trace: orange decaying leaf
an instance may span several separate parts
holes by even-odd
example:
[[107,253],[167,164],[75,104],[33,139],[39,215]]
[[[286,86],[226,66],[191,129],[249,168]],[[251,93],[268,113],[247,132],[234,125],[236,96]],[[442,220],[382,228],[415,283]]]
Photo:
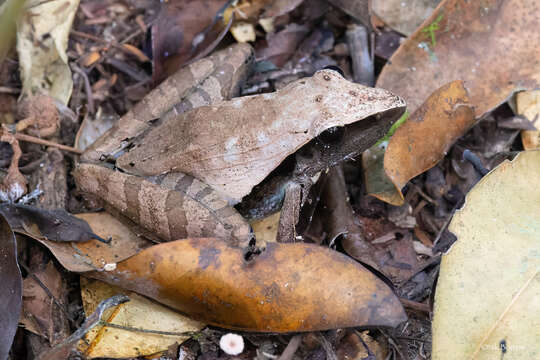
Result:
[[117,264],[117,268],[110,272],[92,272],[87,275],[145,295],[199,320],[222,327],[247,331],[280,332],[309,331],[358,326],[395,326],[405,320],[406,316],[399,301],[387,285],[349,257],[329,249],[310,244],[298,243],[294,244],[269,243],[265,251],[250,262],[246,262],[242,251],[214,238],[180,240],[156,245],[146,249],[134,256]]

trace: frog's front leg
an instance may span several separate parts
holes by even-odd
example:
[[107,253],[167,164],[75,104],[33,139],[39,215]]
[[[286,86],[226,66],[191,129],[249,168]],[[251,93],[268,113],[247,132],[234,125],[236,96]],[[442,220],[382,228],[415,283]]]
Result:
[[241,215],[216,193],[212,188],[191,176],[180,173],[172,173],[150,177],[146,180],[140,177],[130,175],[101,166],[90,164],[79,164],[73,174],[80,189],[101,199],[105,207],[121,214],[155,235],[164,241],[168,241],[187,238],[214,237],[222,239],[234,246],[247,248],[250,238],[250,227]]

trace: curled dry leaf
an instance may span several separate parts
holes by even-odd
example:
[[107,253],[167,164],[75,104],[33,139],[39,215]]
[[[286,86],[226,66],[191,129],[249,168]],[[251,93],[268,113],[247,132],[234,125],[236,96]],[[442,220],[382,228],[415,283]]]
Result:
[[409,110],[412,114],[435,90],[447,83],[457,80],[464,80],[469,92],[470,102],[475,108],[476,117],[480,117],[508,99],[517,90],[540,88],[540,47],[532,45],[540,44],[540,34],[538,30],[538,19],[540,15],[540,6],[537,0],[491,0],[485,1],[447,0],[442,2],[432,14],[407,41],[403,43],[384,68],[377,81],[377,86],[387,89],[401,96],[406,100]]
[[[442,260],[435,298],[433,329],[433,359],[492,359],[496,358],[521,359],[532,359],[538,356],[540,340],[540,323],[537,316],[540,312],[540,241],[540,158],[540,151],[521,152],[513,161],[506,161],[482,178],[467,195],[464,207],[456,212],[448,228],[459,238]],[[506,346],[506,352],[500,353],[503,342]]]
[[169,117],[193,108],[230,98],[238,94],[240,81],[246,77],[253,61],[253,55],[251,47],[246,44],[237,44],[184,67],[168,78],[152,91],[141,101],[120,119],[116,123],[111,129],[104,134],[86,150],[80,160],[85,161],[98,161],[113,155],[129,145],[129,141],[149,129],[154,120],[163,117]]
[[235,246],[247,246],[250,235],[249,225],[235,209],[217,195],[215,191],[207,185],[191,176],[180,173],[171,173],[145,179],[109,169],[98,165],[86,164],[80,164],[73,173],[75,179],[81,190],[107,200],[105,206],[112,206],[115,210],[156,235],[163,241],[168,241],[193,237],[215,237],[228,241]]
[[455,81],[445,85],[433,93],[420,108],[416,110],[403,125],[401,125],[390,139],[386,150],[380,144],[363,153],[364,172],[366,183],[366,188],[369,194],[394,205],[402,205],[404,200],[401,190],[409,180],[436,165],[445,155],[453,143],[469,129],[475,122],[474,111],[469,101],[469,96],[461,81]]
[[[189,335],[174,335],[174,333],[195,332],[200,330],[206,325],[190,319],[166,307],[137,294],[96,280],[89,280],[81,277],[81,295],[85,313],[90,314],[94,312],[101,301],[114,295],[121,294],[128,296],[131,300],[114,309],[106,310],[102,321],[124,327],[123,329],[99,325],[92,328],[78,344],[78,350],[82,352],[86,358],[130,358],[155,354],[166,350],[170,346],[176,343],[181,343],[189,338]],[[132,329],[142,329],[148,332],[136,331]]]
[[17,40],[17,48],[23,86],[22,93],[30,95],[36,92],[46,93],[64,104],[67,104],[71,95],[73,83],[66,53],[69,32],[80,0],[53,1],[27,0],[25,6],[26,10],[18,27]]
[[228,246],[225,242],[210,238],[181,240],[155,245],[118,264],[116,270],[109,272],[92,272],[88,275],[147,296],[184,313],[195,319],[226,328],[250,331],[275,332],[309,331],[360,326],[395,326],[406,319],[402,306],[387,285],[349,257],[326,248],[302,243],[290,244],[268,243],[266,250],[249,263],[245,261],[242,250]]
[[109,267],[114,267],[116,263],[125,259],[137,253],[153,243],[136,233],[129,227],[111,215],[105,212],[87,213],[75,215],[79,218],[87,222],[93,231],[100,237],[110,240],[107,245],[97,240],[92,240],[85,242],[59,242],[51,241],[39,238],[33,238],[39,241],[48,248],[64,268],[70,271],[77,272],[82,272],[94,270],[102,271]]
[[[321,70],[311,77],[298,80],[277,92],[238,98],[212,106],[202,106],[175,117],[149,132],[142,143],[138,143],[117,161],[117,167],[138,175],[148,175],[179,171],[189,174],[205,182],[225,196],[238,200],[245,196],[287,157],[327,129],[353,124],[361,126],[364,131],[359,140],[369,147],[380,136],[379,132],[368,131],[376,128],[386,130],[405,111],[405,104],[402,99],[383,89],[371,88],[349,82],[333,70]],[[315,176],[317,172],[306,175]]]
[[0,295],[0,327],[2,330],[2,335],[0,338],[0,360],[7,359],[10,351],[13,339],[17,330],[22,304],[22,280],[20,270],[17,261],[17,249],[15,237],[8,223],[0,213],[0,279],[3,290]]
[[521,92],[516,95],[516,102],[518,114],[522,115],[536,127],[536,130],[523,130],[521,133],[522,142],[525,150],[533,150],[540,149],[540,124],[540,90],[536,90],[534,91],[529,91]]

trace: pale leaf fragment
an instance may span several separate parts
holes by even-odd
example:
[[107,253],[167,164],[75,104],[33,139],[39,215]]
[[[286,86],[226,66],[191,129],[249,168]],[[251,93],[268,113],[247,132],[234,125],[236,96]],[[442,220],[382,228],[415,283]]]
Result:
[[28,0],[26,4],[26,9],[17,31],[17,49],[19,56],[21,75],[23,82],[22,94],[32,94],[38,92],[45,93],[67,105],[71,95],[73,84],[66,51],[69,32],[80,0],[58,0],[54,1]]
[[534,359],[540,357],[540,301],[540,210],[540,189],[537,185],[540,181],[540,151],[526,151],[512,161],[506,161],[483,178],[468,194],[463,208],[456,212],[449,228],[459,238],[442,260],[435,301],[435,314],[433,324],[433,359],[502,359],[501,343],[507,348],[503,359]]
[[[85,314],[91,314],[102,300],[117,294],[127,294],[131,300],[115,308],[107,310],[102,320],[111,323],[123,326],[124,329],[102,326],[97,326],[91,329],[85,336],[85,341],[81,340],[78,347],[88,358],[104,357],[111,358],[125,358],[150,355],[165,350],[176,342],[181,343],[190,337],[185,335],[160,334],[156,332],[173,333],[193,332],[201,330],[205,325],[199,322],[190,319],[172,310],[136,294],[98,281],[81,278],[81,292]],[[148,330],[146,332],[129,330],[129,328]]]

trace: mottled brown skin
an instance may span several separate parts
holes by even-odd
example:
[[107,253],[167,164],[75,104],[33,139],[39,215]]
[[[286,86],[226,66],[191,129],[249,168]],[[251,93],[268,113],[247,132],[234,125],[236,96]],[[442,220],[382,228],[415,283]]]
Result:
[[244,44],[238,44],[184,67],[157,87],[123,117],[108,131],[86,150],[81,157],[82,162],[73,173],[79,188],[102,199],[106,208],[113,210],[125,216],[165,241],[201,236],[211,236],[227,240],[231,244],[237,246],[245,246],[251,237],[248,223],[211,188],[193,177],[177,172],[142,178],[119,172],[100,166],[103,160],[114,160],[132,141],[148,132],[155,120],[161,118],[160,123],[167,123],[168,119],[193,108],[221,101],[238,95],[239,85],[247,75],[253,60],[251,46]]
[[[246,263],[243,259],[243,252],[214,238],[180,240],[153,246],[122,262],[111,272],[91,272],[89,276],[138,292],[207,323],[239,330],[266,332],[284,332],[313,331],[356,326],[395,326],[407,318],[399,301],[388,287],[371,273],[349,257],[329,249],[304,243],[290,244],[269,243],[267,249],[254,262]],[[271,268],[272,275],[267,274]]]
[[207,185],[192,177],[181,173],[172,173],[146,179],[116,171],[98,165],[88,164],[80,164],[73,174],[82,191],[93,194],[104,201],[106,208],[110,207],[124,215],[164,241],[168,241],[193,237],[203,237],[212,236],[226,241],[233,246],[246,247],[250,237],[250,230],[249,226],[240,214]]

